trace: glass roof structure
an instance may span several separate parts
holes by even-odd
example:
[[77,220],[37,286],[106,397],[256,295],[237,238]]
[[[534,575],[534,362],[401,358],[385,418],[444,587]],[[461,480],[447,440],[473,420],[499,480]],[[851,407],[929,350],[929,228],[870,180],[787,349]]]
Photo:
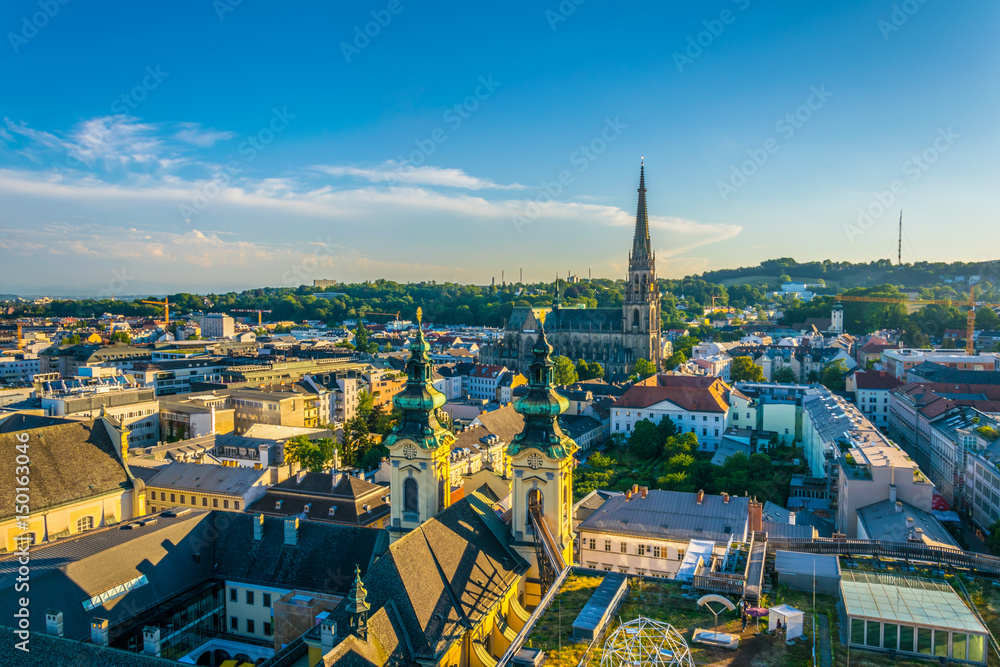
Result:
[[961,598],[946,581],[879,573],[851,571],[842,572],[841,591],[848,616],[908,625],[979,634],[986,634],[986,630]]

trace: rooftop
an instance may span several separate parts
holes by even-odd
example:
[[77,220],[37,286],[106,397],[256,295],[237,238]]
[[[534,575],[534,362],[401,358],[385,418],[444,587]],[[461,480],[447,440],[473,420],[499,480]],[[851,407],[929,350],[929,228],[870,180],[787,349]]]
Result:
[[946,581],[911,577],[900,575],[847,570],[842,573],[841,592],[848,616],[923,627],[939,628],[946,631],[968,632],[983,635],[987,631],[950,585]]
[[146,486],[156,488],[168,488],[173,490],[242,495],[249,491],[253,486],[263,485],[262,478],[270,479],[270,471],[240,466],[224,466],[212,464],[187,463],[175,461],[158,470],[157,474],[148,479]]

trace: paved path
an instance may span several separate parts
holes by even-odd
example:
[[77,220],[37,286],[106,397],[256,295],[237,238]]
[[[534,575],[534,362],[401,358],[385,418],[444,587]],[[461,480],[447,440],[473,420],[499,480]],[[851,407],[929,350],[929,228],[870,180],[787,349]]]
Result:
[[819,660],[821,667],[832,667],[833,663],[832,648],[828,618],[825,614],[818,617]]

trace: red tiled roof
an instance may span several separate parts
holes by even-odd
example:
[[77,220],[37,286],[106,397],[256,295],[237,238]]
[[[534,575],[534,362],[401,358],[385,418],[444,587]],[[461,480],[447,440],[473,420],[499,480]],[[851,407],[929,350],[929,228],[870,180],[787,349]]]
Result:
[[499,374],[505,370],[505,367],[501,365],[477,365],[470,375],[476,377],[486,377],[493,378],[498,377]]
[[635,384],[613,404],[614,408],[645,408],[667,400],[688,411],[707,412],[725,412],[729,409],[726,397],[728,386],[718,378],[699,376],[657,375]]
[[855,376],[856,385],[858,389],[878,390],[879,389],[892,389],[905,384],[889,372],[883,371],[858,371]]

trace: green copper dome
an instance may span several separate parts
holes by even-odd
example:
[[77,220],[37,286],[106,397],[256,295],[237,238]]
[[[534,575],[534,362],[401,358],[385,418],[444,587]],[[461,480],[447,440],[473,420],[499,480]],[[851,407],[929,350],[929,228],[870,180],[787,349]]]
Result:
[[528,448],[535,448],[545,453],[551,458],[564,458],[570,456],[577,448],[575,442],[561,431],[556,418],[568,409],[569,401],[553,389],[553,365],[550,356],[553,349],[546,338],[542,327],[533,347],[534,359],[529,368],[529,382],[527,394],[517,399],[514,405],[516,411],[524,416],[525,423],[523,431],[514,438],[508,449],[508,454],[513,456]]
[[394,405],[403,414],[399,422],[385,440],[384,444],[389,448],[400,439],[408,439],[424,449],[435,449],[454,440],[453,436],[439,424],[434,412],[446,402],[446,397],[432,386],[432,363],[428,354],[430,347],[418,323],[418,334],[410,345],[411,356],[406,365],[408,378],[405,388],[393,398]]

